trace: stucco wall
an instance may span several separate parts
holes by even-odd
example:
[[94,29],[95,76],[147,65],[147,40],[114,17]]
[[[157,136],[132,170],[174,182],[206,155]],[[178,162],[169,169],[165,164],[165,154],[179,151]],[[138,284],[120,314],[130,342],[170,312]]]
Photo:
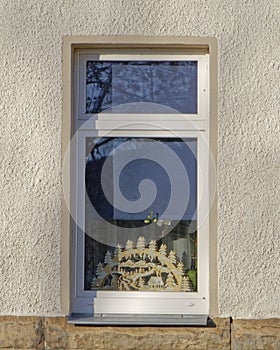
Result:
[[129,0],[65,1],[43,0],[7,1],[1,0],[0,6],[1,26],[1,45],[0,66],[3,74],[0,81],[1,129],[1,192],[0,299],[0,314],[60,315],[61,270],[60,247],[61,221],[61,160],[62,86],[62,39],[64,35],[154,35],[213,36],[219,39],[219,93],[218,222],[219,300],[220,316],[230,316],[244,318],[262,318],[279,316],[279,228],[280,224],[279,205],[279,130],[277,96],[277,69],[279,65],[277,47],[279,27],[279,1],[229,0],[175,1]]

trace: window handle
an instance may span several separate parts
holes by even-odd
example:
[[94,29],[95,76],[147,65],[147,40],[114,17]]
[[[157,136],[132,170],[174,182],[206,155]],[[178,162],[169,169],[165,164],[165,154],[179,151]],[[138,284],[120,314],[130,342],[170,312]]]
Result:
[[185,305],[188,307],[192,307],[196,305],[195,304],[191,302]]

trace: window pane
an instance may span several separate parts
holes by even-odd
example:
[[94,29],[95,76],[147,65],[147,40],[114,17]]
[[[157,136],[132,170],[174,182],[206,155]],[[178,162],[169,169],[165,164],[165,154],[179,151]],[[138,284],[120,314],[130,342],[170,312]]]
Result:
[[[197,114],[197,61],[87,61],[86,80],[86,113],[98,113],[118,105],[136,102],[146,102],[155,103],[170,107],[183,114]],[[136,112],[128,108],[125,112],[129,113]]]
[[[122,137],[120,138],[86,138],[86,145],[87,160],[86,165],[86,177],[85,182],[87,194],[85,199],[86,209],[85,221],[86,225],[85,254],[85,273],[84,288],[96,290],[165,291],[197,291],[197,223],[196,218],[197,196],[197,139],[161,138],[148,138]],[[131,210],[131,205],[141,198],[141,189],[139,185],[145,179],[153,182],[157,189],[156,195],[152,190],[146,194],[149,205],[142,210]],[[171,194],[174,189],[174,181],[180,190],[188,181],[189,197],[176,195],[176,204],[169,206]],[[126,235],[124,240],[121,228],[132,231],[139,230],[139,235]],[[171,175],[169,170],[178,166],[176,162],[180,162],[185,175],[179,169]],[[119,164],[124,158],[126,164],[119,173]],[[156,152],[165,146],[166,151],[163,155]],[[121,194],[128,200],[128,204],[122,202]],[[182,213],[177,212],[178,205],[183,207]],[[116,174],[119,175],[117,184],[113,179]],[[164,165],[165,155],[170,168]],[[123,204],[127,205],[127,210],[120,208]],[[115,189],[118,184],[120,193]],[[131,157],[132,153],[139,157]],[[149,155],[148,149],[152,150]]]

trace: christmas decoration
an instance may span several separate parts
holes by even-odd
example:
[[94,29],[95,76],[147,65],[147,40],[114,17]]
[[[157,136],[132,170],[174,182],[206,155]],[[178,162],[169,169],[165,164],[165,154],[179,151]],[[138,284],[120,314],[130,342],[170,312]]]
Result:
[[135,247],[132,241],[128,240],[124,249],[118,244],[113,254],[107,250],[103,262],[99,262],[95,274],[91,284],[92,289],[131,291],[178,291],[190,292],[194,291],[194,286],[186,271],[184,273],[184,263],[180,262],[174,250],[171,250],[167,255],[167,246],[163,243],[158,249],[157,242],[153,240],[146,244],[145,238],[141,236],[138,239]]

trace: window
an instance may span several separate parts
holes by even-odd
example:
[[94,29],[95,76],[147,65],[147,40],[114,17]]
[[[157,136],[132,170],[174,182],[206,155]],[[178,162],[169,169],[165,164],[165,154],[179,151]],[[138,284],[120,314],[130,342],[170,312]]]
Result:
[[95,320],[102,318],[108,320],[133,316],[133,320],[160,318],[163,323],[173,319],[175,323],[205,324],[209,311],[209,211],[210,201],[209,178],[209,50],[190,50],[162,48],[128,48],[121,47],[113,48],[77,49],[74,55],[74,133],[71,146],[71,157],[72,181],[70,210],[73,220],[72,289],[72,313],[93,314]]

